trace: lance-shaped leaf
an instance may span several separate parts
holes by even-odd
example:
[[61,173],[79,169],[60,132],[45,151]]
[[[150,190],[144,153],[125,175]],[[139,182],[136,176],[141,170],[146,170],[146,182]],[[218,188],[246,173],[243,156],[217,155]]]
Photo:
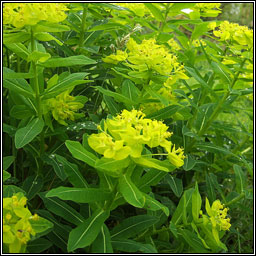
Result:
[[241,193],[245,191],[244,190],[246,183],[246,178],[244,172],[243,172],[241,167],[235,164],[234,163],[233,167],[235,174],[236,190],[237,192],[241,194]]
[[57,197],[63,200],[70,200],[79,203],[87,203],[106,200],[110,198],[110,193],[103,190],[104,189],[92,188],[73,188],[60,186],[60,187],[50,190],[46,195],[46,197]]
[[169,211],[168,207],[165,206],[158,201],[153,198],[150,196],[144,193],[143,193],[146,199],[144,208],[148,209],[152,211],[162,210],[165,214],[167,216],[169,216]]
[[21,148],[32,141],[43,129],[44,125],[44,121],[42,119],[36,118],[35,118],[26,126],[17,130],[15,136],[15,144],[16,148]]
[[66,140],[65,144],[71,153],[73,157],[82,161],[93,167],[95,166],[95,163],[98,158],[93,154],[85,149],[79,142],[75,141]]
[[27,82],[25,79],[20,79],[22,78],[16,79],[7,79],[5,78],[5,74],[10,75],[15,74],[15,72],[5,67],[3,69],[4,78],[3,81],[3,87],[4,87],[18,94],[32,98],[34,98],[34,93],[31,87]]
[[62,201],[57,198],[46,198],[45,195],[47,193],[39,193],[39,195],[44,202],[45,206],[48,210],[61,217],[67,221],[76,225],[78,225],[84,222],[84,218],[79,213],[66,203]]
[[74,86],[79,84],[86,83],[86,82],[87,81],[83,80],[86,75],[88,75],[88,73],[74,73],[69,75],[62,80],[60,81],[56,84],[45,90],[45,91],[42,95],[42,99],[48,99],[54,97],[59,94],[69,89],[69,88],[73,88]]
[[149,228],[159,221],[159,217],[155,216],[143,215],[136,215],[138,216],[133,216],[125,219],[118,225],[113,228],[110,232],[111,236],[111,240],[122,239],[126,238],[135,237],[135,235],[139,234],[146,229]]
[[60,57],[50,59],[41,64],[42,66],[47,67],[51,67],[49,68],[56,67],[65,67],[79,65],[89,65],[98,63],[94,60],[87,57],[83,55],[79,55],[75,56],[72,56],[64,58],[58,58]]
[[141,158],[132,158],[135,163],[146,167],[153,168],[163,171],[168,172],[170,172],[176,169],[176,167],[172,165],[169,161],[161,161],[156,159],[143,157],[139,157]]
[[192,215],[195,222],[197,222],[199,218],[199,213],[201,209],[202,200],[198,189],[198,185],[196,181],[195,189],[192,195]]
[[110,235],[110,233],[107,226],[104,223],[103,226],[101,228],[100,232],[95,240],[92,245],[92,253],[113,253],[112,243]]
[[174,194],[178,197],[180,197],[183,191],[183,185],[182,180],[177,178],[170,175],[167,175],[165,178],[165,180],[172,190]]
[[20,57],[21,57],[21,58],[26,60],[28,56],[30,53],[26,46],[24,44],[20,43],[13,43],[9,44],[4,45],[9,49],[15,53]]
[[174,114],[180,109],[183,107],[176,105],[171,105],[169,106],[168,106],[164,108],[162,108],[162,109],[151,114],[147,115],[147,118],[159,120],[162,120],[170,117]]
[[128,203],[136,207],[141,208],[144,206],[145,202],[145,197],[142,193],[135,185],[131,180],[126,174],[123,174],[119,179],[119,184],[118,188],[120,192]]
[[98,209],[100,210],[95,211],[91,217],[90,217],[76,228],[71,231],[69,236],[68,245],[68,252],[73,251],[78,248],[83,248],[89,245],[95,240],[101,229],[101,228],[105,221],[109,216],[109,211],[105,211],[102,209]]

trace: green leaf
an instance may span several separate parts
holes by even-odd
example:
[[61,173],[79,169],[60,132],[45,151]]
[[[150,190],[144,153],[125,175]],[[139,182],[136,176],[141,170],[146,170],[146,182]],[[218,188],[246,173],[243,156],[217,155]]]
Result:
[[168,207],[165,206],[158,201],[153,198],[150,196],[144,193],[143,193],[146,199],[145,203],[144,208],[148,209],[152,211],[162,210],[168,218],[169,214],[169,210]]
[[231,154],[231,152],[225,148],[224,147],[216,146],[215,144],[206,142],[202,142],[200,143],[196,143],[195,146],[197,148],[200,150],[206,151],[214,153]]
[[39,219],[37,220],[30,219],[29,221],[32,227],[32,228],[36,233],[36,234],[45,232],[47,230],[53,228],[53,223],[44,218],[43,218],[39,216]]
[[169,106],[168,106],[164,108],[162,108],[162,109],[151,114],[147,115],[147,118],[159,120],[163,120],[168,118],[170,117],[178,111],[181,107],[177,105],[171,105]]
[[105,102],[111,115],[115,116],[115,115],[120,113],[122,109],[121,110],[121,106],[118,106],[120,105],[116,103],[113,98],[109,96],[103,95],[104,102]]
[[162,11],[158,9],[154,4],[150,3],[144,3],[144,4],[150,11],[156,19],[156,20],[164,22],[163,21],[165,20],[161,12]]
[[85,149],[79,142],[75,141],[73,141],[67,140],[65,143],[66,146],[71,153],[73,157],[82,161],[93,167],[95,166],[96,160],[98,160],[98,158],[93,154]]
[[243,193],[246,186],[246,178],[245,174],[240,166],[239,166],[235,164],[234,163],[233,167],[235,174],[236,187],[236,191],[241,194],[242,193]]
[[223,80],[223,82],[230,84],[231,84],[231,79],[229,75],[226,71],[227,67],[223,64],[221,63],[211,62],[211,65],[215,73],[219,75]]
[[17,148],[21,148],[32,141],[38,134],[40,134],[43,129],[44,125],[44,121],[42,119],[36,118],[35,118],[26,126],[17,130],[15,134],[15,147]]
[[128,203],[136,207],[141,208],[144,206],[145,202],[145,198],[142,193],[135,185],[131,180],[126,174],[124,174],[119,178],[119,182],[118,189]]
[[68,245],[68,252],[73,251],[78,248],[83,248],[91,244],[96,238],[100,231],[102,226],[107,218],[108,218],[110,213],[101,209],[99,209],[93,213],[93,215],[86,220],[76,228],[71,231],[69,236]]
[[27,58],[30,53],[26,46],[24,44],[20,43],[13,43],[9,44],[5,44],[6,47],[23,59],[26,60]]
[[183,191],[183,185],[182,180],[177,178],[170,175],[166,175],[165,178],[165,180],[172,190],[174,194],[178,197],[180,197]]
[[170,172],[176,169],[176,167],[172,165],[169,161],[161,161],[156,159],[143,157],[139,157],[141,158],[132,158],[135,163],[146,167],[153,168],[163,171],[168,172]]
[[73,73],[64,78],[64,79],[51,87],[46,89],[45,91],[42,95],[42,99],[48,99],[54,97],[67,90],[74,87],[76,85],[86,83],[86,81],[85,80],[81,80],[89,73]]
[[177,207],[174,213],[173,213],[171,221],[176,225],[180,223],[182,221],[184,213],[184,202],[185,204],[185,211],[191,201],[192,197],[192,192],[193,194],[194,189],[188,189],[190,190],[186,190],[181,198]]
[[136,102],[137,101],[138,101],[140,93],[139,89],[135,86],[133,82],[127,79],[122,83],[122,94],[128,98],[132,101]]
[[136,102],[135,102],[127,97],[121,94],[107,90],[99,86],[95,86],[95,88],[103,94],[107,96],[113,97],[117,102],[121,102],[126,103],[132,105],[136,105]]
[[196,19],[194,20],[188,19],[170,19],[172,20],[168,20],[167,23],[167,24],[176,25],[192,24],[198,24],[204,22],[200,19]]
[[4,73],[3,76],[4,79],[23,79],[21,78],[25,79],[34,78],[34,73],[30,72],[32,73],[18,73],[12,72],[14,73]]
[[131,159],[127,158],[120,160],[111,159],[102,157],[102,158],[97,160],[95,163],[95,168],[104,172],[105,172],[111,176],[115,177],[119,177],[122,173],[122,170],[128,166],[130,162],[130,160]]
[[209,104],[205,104],[199,107],[199,112],[198,110],[197,118],[195,122],[195,127],[198,131],[202,130],[205,125],[206,125],[207,121],[210,117],[213,112],[216,105],[215,103],[207,103]]
[[120,240],[112,240],[112,245],[114,249],[119,251],[128,252],[132,253],[132,252],[136,253],[139,251],[143,253],[157,253],[157,250],[150,244],[145,244],[128,239],[124,239]]
[[[193,169],[194,165],[195,167],[196,162],[192,156],[190,155],[189,155],[184,159],[184,163],[183,168],[185,171],[189,171],[189,170]],[[184,133],[184,135],[185,135],[189,136],[188,135]]]
[[41,64],[42,66],[51,68],[54,67],[65,67],[79,65],[89,65],[98,63],[94,60],[87,57],[83,55],[79,55],[75,56],[72,56],[64,58],[57,57],[53,58],[50,59]]
[[49,23],[45,21],[40,21],[40,24],[35,24],[37,25],[33,26],[33,31],[36,32],[60,32],[69,31],[70,29],[70,27],[68,26],[56,23],[54,25],[51,23]]
[[46,192],[42,193],[42,192],[38,194],[44,202],[45,206],[48,210],[61,217],[67,221],[76,225],[78,225],[84,222],[84,218],[75,210],[70,206],[67,203],[63,202],[57,198],[46,198],[45,196]]
[[63,181],[67,178],[67,176],[64,170],[64,168],[62,164],[57,161],[54,154],[49,155],[45,154],[41,156],[42,160],[46,163],[52,166],[56,175]]
[[186,229],[180,229],[178,230],[178,234],[180,234],[189,245],[190,246],[198,253],[209,253],[209,251],[205,249],[203,244],[199,238],[198,238],[196,234]]
[[38,238],[40,239],[33,240],[28,242],[27,246],[26,248],[29,253],[34,253],[34,254],[43,252],[44,251],[51,247],[54,244],[48,240],[44,238]]
[[176,238],[178,238],[177,229],[176,225],[171,221],[170,220],[169,228],[172,233],[175,237]]
[[110,234],[108,228],[104,223],[103,226],[101,228],[100,232],[97,237],[92,244],[92,253],[113,253],[112,243],[114,243],[111,241]]
[[169,11],[173,13],[180,12],[182,9],[191,8],[196,4],[194,3],[173,3],[173,4],[170,8],[169,10],[171,10]]
[[27,58],[27,62],[34,61],[32,62],[37,62],[37,61],[41,62],[45,62],[46,61],[50,58],[51,58],[51,55],[48,53],[46,53],[38,51],[33,51],[33,52],[29,54]]
[[6,44],[17,43],[21,43],[27,41],[31,36],[29,32],[17,32],[13,33],[3,34],[3,43]]
[[79,203],[88,203],[98,201],[108,200],[110,197],[110,193],[103,190],[104,189],[92,188],[72,188],[60,186],[60,187],[50,190],[46,195],[46,197],[57,197],[63,200],[70,200]]
[[6,156],[4,157],[3,158],[3,167],[2,165],[3,170],[7,170],[14,161],[15,157],[13,156]]
[[26,192],[22,189],[21,188],[14,185],[3,185],[3,198],[10,197],[11,197],[15,194],[19,192],[24,193],[22,194],[26,195]]
[[31,117],[31,116],[37,114],[33,112],[28,106],[24,105],[14,105],[10,111],[10,116],[13,117],[17,119],[25,119]]
[[10,178],[11,176],[11,174],[4,170],[3,171],[3,182],[4,182]]
[[196,181],[195,189],[192,195],[192,215],[195,222],[198,222],[199,217],[199,213],[201,209],[202,201],[198,188],[198,185]]
[[88,30],[86,31],[89,32],[101,30],[106,31],[114,30],[118,30],[122,29],[123,30],[127,28],[123,25],[119,23],[108,22],[110,23],[95,26],[91,28]]
[[26,191],[27,196],[28,200],[30,200],[42,189],[44,182],[43,178],[41,176],[37,175],[33,175],[28,177],[24,180],[22,187],[23,190]]
[[[148,186],[153,186],[158,184],[160,180],[162,180],[167,174],[166,172],[160,171],[156,169],[149,169],[146,174],[145,174],[137,181],[139,189],[141,190],[145,190],[143,189]],[[136,180],[135,181],[136,183]]]
[[148,228],[149,228],[159,221],[159,217],[157,216],[142,215],[139,215],[135,216],[129,217],[125,219],[118,225],[113,228],[110,232],[111,236],[111,240],[122,239],[133,237],[137,236],[136,235],[141,233]]
[[208,174],[206,172],[206,189],[207,195],[211,204],[216,200],[216,192],[215,194],[214,184],[212,180]]
[[77,165],[71,163],[66,160],[67,159],[57,154],[55,155],[58,162],[62,164],[64,168],[64,172],[65,172],[69,181],[74,187],[79,188],[88,188],[89,186],[87,182],[82,175],[78,169]]
[[34,37],[40,41],[49,41],[53,40],[57,42],[59,45],[63,45],[63,43],[52,35],[46,32],[38,32],[34,34]]
[[197,39],[206,32],[210,30],[209,26],[208,28],[209,23],[208,22],[204,22],[201,24],[196,25],[192,33],[191,38],[193,40]]
[[[25,79],[10,79],[4,78],[3,81],[3,87],[4,87],[18,94],[32,98],[34,98],[34,93],[31,87],[27,82]],[[12,70],[5,67],[3,67],[3,73],[5,77],[5,74],[10,75],[14,74],[16,73]]]

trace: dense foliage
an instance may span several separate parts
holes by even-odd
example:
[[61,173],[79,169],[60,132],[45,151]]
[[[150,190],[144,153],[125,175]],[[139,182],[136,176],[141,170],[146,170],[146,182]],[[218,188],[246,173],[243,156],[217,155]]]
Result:
[[251,253],[253,249],[253,106],[253,31],[246,26],[216,19],[221,12],[221,3],[3,3],[3,210],[3,249],[5,253],[221,253]]

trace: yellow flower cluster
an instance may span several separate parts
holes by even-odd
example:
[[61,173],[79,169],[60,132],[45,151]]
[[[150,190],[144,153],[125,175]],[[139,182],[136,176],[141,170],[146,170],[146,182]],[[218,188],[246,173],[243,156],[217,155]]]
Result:
[[111,119],[108,118],[104,123],[104,129],[101,133],[89,135],[88,142],[89,146],[98,153],[104,155],[105,158],[112,158],[116,160],[121,160],[130,156],[134,158],[140,158],[144,145],[147,145],[151,148],[159,146],[163,147],[168,153],[168,157],[171,163],[172,163],[178,167],[182,166],[184,162],[183,150],[180,148],[175,151],[175,145],[172,145],[171,141],[166,140],[173,134],[167,131],[168,127],[163,122],[144,118],[145,114],[140,111],[135,110],[129,111],[124,109],[121,114]]
[[84,106],[84,104],[80,102],[76,101],[75,97],[74,97],[70,95],[69,94],[70,91],[66,91],[56,96],[58,97],[47,100],[47,104],[50,111],[51,111],[54,118],[58,122],[63,125],[67,125],[67,123],[63,120],[69,119],[73,121],[75,120],[75,118],[81,117],[84,115],[73,112],[78,110]]
[[127,44],[127,48],[129,51],[128,57],[128,61],[133,64],[133,68],[134,68],[142,72],[146,70],[156,70],[159,74],[168,76],[172,74],[172,75],[176,73],[176,71],[183,72],[184,74],[184,70],[180,68],[182,67],[178,61],[176,56],[168,52],[168,51],[164,46],[156,44],[156,40],[154,39],[143,40],[141,44],[138,44],[131,38]]
[[175,53],[176,52],[180,50],[181,50],[181,48],[177,42],[172,38],[171,39],[167,41],[168,45],[172,48],[171,49],[170,51]]
[[207,213],[210,217],[210,219],[213,228],[217,228],[219,231],[224,230],[229,230],[229,229],[231,226],[230,222],[230,218],[226,218],[227,216],[227,214],[228,208],[224,208],[224,207],[219,200],[214,201],[210,209],[209,204],[209,202],[207,198],[206,199],[206,209]]
[[213,33],[216,37],[218,37],[220,41],[227,41],[229,40],[231,44],[235,41],[236,44],[247,47],[248,49],[252,48],[253,44],[253,30],[248,28],[247,26],[240,26],[239,24],[233,23],[229,23],[228,21],[224,21],[219,25],[218,30],[214,30]]
[[200,12],[200,16],[205,17],[216,17],[220,12],[221,14],[221,8],[220,10],[221,3],[196,3],[196,4],[192,9],[196,11]]
[[202,40],[197,39],[192,41],[192,45],[195,47],[201,47],[200,43],[200,41],[203,46],[206,46],[206,43]]
[[39,218],[37,214],[33,215],[31,213],[25,206],[27,202],[27,198],[21,193],[18,193],[10,198],[3,198],[3,243],[9,247],[9,253],[15,253],[24,252],[27,242],[31,239],[31,235],[35,237],[35,232],[32,227],[29,219],[38,220]]
[[120,50],[117,50],[116,54],[112,54],[104,58],[102,58],[103,61],[107,63],[117,64],[118,62],[126,60],[128,56],[127,53]]
[[3,24],[8,24],[12,25],[17,28],[21,28],[27,25],[30,26],[36,25],[39,21],[46,21],[52,23],[57,23],[65,20],[67,16],[65,12],[68,10],[66,3],[9,3],[5,3],[3,10]]
[[149,12],[149,11],[143,3],[116,3],[115,5],[121,6],[122,7],[127,8],[129,9],[137,15],[137,16],[142,17],[146,14],[150,13]]

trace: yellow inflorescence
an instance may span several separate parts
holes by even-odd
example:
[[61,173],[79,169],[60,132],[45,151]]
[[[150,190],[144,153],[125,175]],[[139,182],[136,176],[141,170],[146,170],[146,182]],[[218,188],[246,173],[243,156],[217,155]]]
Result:
[[5,3],[3,10],[3,24],[8,24],[12,25],[17,28],[21,28],[28,25],[31,26],[35,25],[41,21],[46,21],[52,23],[57,23],[65,20],[67,16],[65,12],[68,10],[66,3],[42,3],[44,4],[38,3]]
[[213,33],[216,37],[218,37],[220,41],[227,41],[229,40],[232,44],[235,40],[235,43],[248,48],[248,49],[252,48],[253,44],[253,30],[248,28],[247,26],[241,26],[238,24],[234,23],[230,23],[227,21],[223,21],[220,25],[218,30],[214,30]]
[[[18,253],[22,250],[22,246],[25,246],[30,239],[31,239],[31,235],[34,236],[35,232],[32,227],[29,221],[33,216],[26,206],[27,199],[22,193],[18,193],[10,198],[3,198],[3,243],[9,246],[9,253]],[[34,219],[37,220],[38,218]]]
[[104,58],[102,58],[103,61],[107,63],[117,64],[119,62],[124,61],[126,60],[128,56],[127,53],[120,50],[117,50],[116,54],[112,54]]
[[159,146],[163,147],[168,153],[168,157],[171,162],[178,167],[182,166],[184,164],[183,160],[184,158],[182,149],[175,150],[175,146],[171,142],[167,140],[173,134],[168,131],[168,127],[163,122],[144,118],[145,114],[140,111],[134,110],[130,111],[124,109],[121,114],[111,119],[107,119],[104,124],[104,130],[98,134],[93,134],[89,136],[88,141],[90,147],[100,154],[104,155],[105,158],[112,158],[116,160],[121,160],[126,158],[129,156],[136,158],[140,157],[145,144],[151,148]]
[[[212,205],[210,209],[206,207],[207,214],[210,216],[210,220],[214,229],[215,228],[219,229],[219,231],[224,230],[229,230],[229,229],[231,226],[230,222],[230,218],[226,218],[227,216],[227,214],[228,208],[223,208],[225,207],[221,204],[220,200],[215,200]],[[208,202],[208,199],[207,200]]]
[[221,3],[196,3],[196,4],[192,9],[196,10],[196,11],[200,12],[200,16],[207,17],[216,17],[220,12],[221,14],[221,8],[220,10]]
[[66,91],[56,96],[58,97],[47,100],[47,104],[55,120],[59,122],[60,124],[67,125],[67,123],[63,120],[69,119],[73,121],[74,121],[77,115],[82,115],[74,113],[85,105],[80,102],[76,101],[74,96],[68,95],[70,91]]

